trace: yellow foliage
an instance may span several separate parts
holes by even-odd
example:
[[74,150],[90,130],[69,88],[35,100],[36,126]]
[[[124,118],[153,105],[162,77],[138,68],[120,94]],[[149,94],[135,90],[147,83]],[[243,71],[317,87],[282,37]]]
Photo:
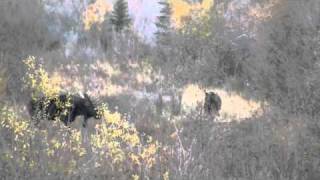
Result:
[[149,144],[146,148],[144,148],[141,154],[141,157],[145,163],[148,168],[150,168],[154,165],[156,160],[155,155],[158,150],[159,146],[158,143],[151,143],[153,144]]
[[42,64],[36,65],[36,59],[34,56],[30,56],[24,60],[23,61],[27,68],[27,73],[25,79],[24,79],[27,86],[35,91],[33,94],[33,98],[35,98],[39,95],[43,93],[44,95],[48,97],[52,97],[58,94],[60,90],[60,86],[58,85],[61,80],[61,79],[56,76],[55,77],[51,79],[48,74],[43,67]]
[[86,152],[85,148],[82,147],[82,141],[81,132],[77,130],[72,130],[70,139],[72,148],[72,150],[74,153],[79,155],[80,156],[84,156],[82,155],[86,154]]
[[105,16],[107,12],[109,12],[112,8],[112,6],[105,0],[96,0],[96,1],[88,6],[84,12],[82,16],[82,20],[84,24],[85,30],[89,30],[93,24],[100,24],[105,20]]
[[[137,145],[140,141],[136,131],[133,127],[128,124],[125,120],[121,119],[121,115],[118,113],[112,113],[106,108],[102,108],[100,113],[103,115],[105,121],[100,126],[99,124],[96,128],[97,133],[91,136],[93,145],[95,148],[96,152],[99,152],[99,149],[106,147],[109,151],[109,155],[114,162],[118,163],[122,162],[125,158],[125,152],[122,148],[121,144],[126,144],[132,147]],[[103,158],[104,151],[100,151]]]
[[[172,19],[173,23],[176,28],[180,28],[183,27],[183,19],[190,16],[194,15],[197,16],[201,16],[205,15],[207,11],[211,8],[213,4],[213,0],[203,0],[202,3],[189,3],[183,0],[169,0],[169,2],[172,8]],[[197,12],[194,14],[192,13]]]
[[[11,137],[13,137],[14,142],[13,140],[12,147],[13,151],[4,153],[5,157],[0,157],[0,159],[5,160],[9,160],[14,158],[14,161],[17,162],[17,165],[22,166],[29,155],[30,153],[30,147],[29,138],[27,137],[33,136],[33,132],[29,127],[29,122],[18,118],[13,108],[12,108],[5,106],[0,109],[0,133],[2,128],[8,129],[11,133]],[[30,159],[29,163],[27,168],[33,168],[35,163],[33,159]]]
[[181,27],[182,23],[182,21],[181,23],[183,17],[190,15],[192,9],[190,4],[182,0],[169,0],[169,2],[172,8],[172,19],[173,23],[177,28]]
[[207,11],[213,6],[213,0],[203,0],[201,4],[201,8]]
[[[75,159],[82,156],[86,153],[81,140],[81,132],[77,130],[71,130],[68,140],[65,138],[68,133],[65,129],[61,129],[61,131],[57,131],[54,138],[50,139],[49,135],[47,130],[42,130],[36,129],[31,126],[32,121],[21,118],[17,115],[15,109],[5,106],[0,109],[0,132],[9,132],[11,135],[7,137],[13,137],[13,141],[9,141],[13,150],[12,152],[5,153],[6,155],[4,160],[9,160],[13,153],[15,159],[14,159],[18,166],[26,168],[29,168],[36,171],[35,167],[38,166],[36,159],[32,159],[34,156],[34,154],[39,154],[39,152],[32,150],[32,144],[36,144],[45,147],[45,152],[50,159],[49,166],[52,170],[61,171],[66,169],[71,172],[71,171],[75,166],[75,161],[70,161],[71,163],[66,164],[62,164],[59,160],[59,156],[58,152],[69,152],[74,156],[71,156]],[[28,159],[28,166],[26,167],[25,159]],[[40,141],[35,139],[35,137],[41,137]],[[2,129],[6,129],[6,131],[1,131]],[[65,158],[71,158],[70,156]]]
[[[155,163],[155,156],[157,151],[159,147],[158,143],[153,141],[151,138],[147,145],[142,145],[138,133],[134,126],[125,120],[121,118],[120,114],[116,112],[112,113],[104,106],[100,107],[100,114],[102,114],[104,119],[103,123],[96,126],[96,133],[91,136],[91,141],[94,148],[94,151],[100,155],[99,157],[103,157],[106,155],[112,159],[113,163],[117,164],[129,159],[133,165],[145,165],[145,167],[151,168]],[[102,150],[106,148],[108,151]],[[141,151],[135,151],[139,149]]]
[[30,129],[27,128],[29,128],[29,124],[25,121],[19,120],[17,120],[17,117],[13,109],[5,106],[1,109],[0,114],[0,124],[3,128],[4,127],[11,129],[17,138],[22,137],[26,134],[24,133],[31,133]]
[[[22,118],[17,115],[13,109],[5,106],[0,111],[0,128],[0,132],[8,132],[12,133],[9,137],[13,137],[14,141],[10,145],[14,151],[4,152],[0,160],[5,161],[13,161],[17,162],[20,168],[28,168],[28,171],[37,171],[37,167],[44,165],[36,159],[32,159],[41,153],[42,157],[48,159],[47,165],[46,169],[50,172],[64,172],[66,175],[71,174],[81,165],[83,156],[87,155],[87,148],[89,144],[89,153],[97,154],[94,168],[101,167],[107,163],[114,165],[125,165],[130,167],[151,168],[156,164],[156,153],[158,152],[159,144],[150,138],[147,144],[142,144],[136,130],[133,125],[121,118],[120,113],[112,113],[104,106],[99,110],[104,116],[104,120],[101,124],[97,125],[95,130],[90,137],[88,144],[83,143],[81,131],[74,129],[70,129],[64,126],[60,127],[58,123],[55,122],[51,124],[53,131],[47,129],[41,130],[31,126],[31,121]],[[39,152],[34,147],[41,147],[45,151]],[[139,179],[138,175],[132,175],[132,179]],[[24,165],[26,160],[28,160],[28,166]],[[88,155],[93,157],[93,154]],[[1,130],[6,129],[5,131]]]
[[169,180],[169,173],[170,172],[166,171],[163,176],[163,179],[165,180]]
[[140,165],[140,156],[137,155],[133,153],[129,153],[129,157],[133,163],[133,164],[138,165]]
[[140,179],[138,175],[134,174],[132,177],[133,180],[139,180]]
[[[15,110],[6,106],[0,109],[0,125],[0,132],[10,132],[13,142],[12,146],[13,152],[5,152],[3,157],[0,157],[0,160],[4,160],[8,161],[14,157],[19,166],[25,168],[24,162],[28,160],[30,164],[28,166],[28,171],[36,171],[39,166],[37,159],[32,159],[38,154],[37,149],[31,149],[31,147],[40,147],[44,151],[40,153],[44,158],[49,160],[46,168],[50,172],[63,172],[68,175],[74,172],[76,168],[80,166],[88,153],[94,153],[89,156],[96,155],[97,159],[95,163],[95,168],[100,167],[106,164],[117,165],[124,165],[133,167],[140,166],[140,168],[150,168],[156,164],[155,157],[159,147],[158,143],[149,138],[149,140],[145,145],[141,142],[139,134],[134,125],[123,119],[120,113],[109,111],[106,105],[102,104],[98,109],[98,113],[103,117],[102,122],[96,125],[95,130],[89,137],[89,144],[83,141],[83,134],[78,129],[70,129],[62,125],[57,121],[50,122],[50,129],[41,130],[32,126],[32,122],[17,115]],[[22,62],[26,64],[27,72],[25,79],[25,83],[37,93],[50,97],[56,97],[60,89],[57,84],[51,83],[54,81],[59,81],[59,75],[53,75],[50,79],[48,74],[44,69],[41,64],[37,64],[35,57],[30,56]],[[140,177],[132,176],[135,179]],[[1,131],[2,129],[6,129],[5,131]]]

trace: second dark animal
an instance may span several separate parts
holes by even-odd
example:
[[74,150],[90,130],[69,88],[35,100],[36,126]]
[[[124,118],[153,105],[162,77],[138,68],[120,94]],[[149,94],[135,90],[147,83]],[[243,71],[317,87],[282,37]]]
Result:
[[33,119],[35,119],[38,123],[40,119],[46,119],[51,120],[60,119],[66,126],[75,120],[77,116],[84,116],[83,127],[86,127],[88,119],[92,117],[98,119],[99,119],[98,111],[93,103],[87,94],[82,95],[84,96],[78,95],[61,94],[54,97],[43,97],[39,99],[35,100],[31,100],[28,105],[29,113]]
[[205,96],[204,109],[206,113],[210,114],[214,113],[215,115],[218,114],[221,108],[222,101],[221,100],[220,96],[217,94],[213,92],[205,92]]

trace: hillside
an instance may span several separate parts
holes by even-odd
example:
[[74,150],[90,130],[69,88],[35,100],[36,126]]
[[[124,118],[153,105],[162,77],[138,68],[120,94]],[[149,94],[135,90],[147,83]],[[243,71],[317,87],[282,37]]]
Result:
[[320,3],[316,0],[303,1],[279,0],[230,0],[226,1],[198,0],[124,1],[94,0],[88,1],[13,0],[0,2],[0,179],[122,179],[145,180],[150,179],[169,180],[249,180],[320,180],[320,125],[319,121],[320,95]]

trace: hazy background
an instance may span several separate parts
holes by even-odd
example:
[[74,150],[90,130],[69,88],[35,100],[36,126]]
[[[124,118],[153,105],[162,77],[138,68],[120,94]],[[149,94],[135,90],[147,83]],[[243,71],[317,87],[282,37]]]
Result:
[[[119,0],[115,1],[99,0],[2,0],[0,4],[0,179],[139,179],[184,180],[188,179],[265,180],[320,180],[320,125],[319,121],[320,95],[320,3],[316,0],[227,0],[223,1],[203,0]],[[47,119],[45,111],[39,111],[38,116],[31,118],[28,110],[31,100],[56,98],[60,93],[69,93],[79,96],[86,92],[101,115],[100,119],[90,118],[88,128],[82,128],[83,117],[79,116],[68,128],[61,121],[58,115],[54,122]],[[209,113],[204,110],[205,92],[216,92],[223,103],[218,113]],[[41,122],[37,126],[35,120]]]

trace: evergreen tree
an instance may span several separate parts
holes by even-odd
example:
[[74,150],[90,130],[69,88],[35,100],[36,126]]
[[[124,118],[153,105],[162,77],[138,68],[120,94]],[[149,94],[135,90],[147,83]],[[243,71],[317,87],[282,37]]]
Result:
[[128,5],[126,1],[124,0],[117,0],[115,4],[114,5],[114,9],[111,15],[111,22],[117,32],[119,32],[123,30],[124,28],[129,26],[131,21],[131,20],[128,13]]
[[165,0],[161,1],[159,3],[162,7],[160,14],[162,15],[158,16],[158,19],[156,23],[157,28],[156,37],[158,43],[164,42],[169,39],[167,39],[167,38],[171,31],[171,20],[172,10],[169,3]]

